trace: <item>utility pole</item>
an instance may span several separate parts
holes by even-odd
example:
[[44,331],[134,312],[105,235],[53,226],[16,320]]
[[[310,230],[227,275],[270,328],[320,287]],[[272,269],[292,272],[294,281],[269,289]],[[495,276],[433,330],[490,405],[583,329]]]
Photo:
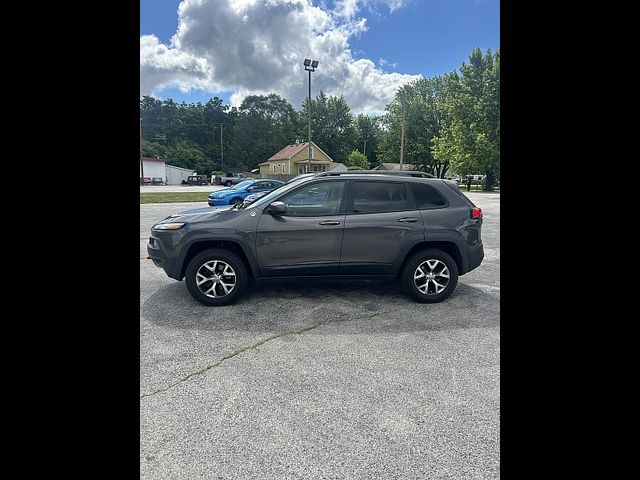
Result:
[[144,186],[144,179],[143,160],[142,137],[141,117],[140,119],[140,162],[141,180],[141,185]]
[[405,122],[404,111],[403,109],[401,124],[401,135],[400,156],[400,170],[403,170],[403,156],[404,144],[405,126]]
[[367,142],[365,138],[364,143],[363,155],[366,156],[366,144]]
[[[220,141],[221,159],[220,170],[223,170],[224,159],[223,142],[223,123],[220,123]],[[214,131],[214,139],[215,137],[215,129]],[[216,124],[218,123],[214,123],[214,127]]]

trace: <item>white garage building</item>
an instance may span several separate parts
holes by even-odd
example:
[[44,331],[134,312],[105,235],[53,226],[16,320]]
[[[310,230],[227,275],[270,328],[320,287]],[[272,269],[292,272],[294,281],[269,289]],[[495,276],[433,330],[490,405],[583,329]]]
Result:
[[142,164],[140,173],[140,177],[144,176],[150,178],[161,178],[164,180],[166,176],[166,169],[165,167],[166,163],[166,159],[147,157],[142,157]]
[[166,164],[166,159],[149,157],[143,157],[140,177],[142,177],[142,173],[144,173],[144,177],[150,179],[157,178],[161,178],[164,183],[168,185],[178,185],[182,184],[182,180],[186,181],[189,176],[197,174],[192,170]]
[[165,181],[167,185],[178,185],[182,184],[182,180],[187,181],[188,177],[197,174],[192,170],[174,166],[166,164],[166,179]]

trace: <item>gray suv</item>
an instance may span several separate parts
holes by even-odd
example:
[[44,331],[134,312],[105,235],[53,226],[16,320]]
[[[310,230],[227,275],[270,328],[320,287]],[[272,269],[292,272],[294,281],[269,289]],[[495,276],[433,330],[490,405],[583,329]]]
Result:
[[482,211],[460,192],[456,183],[443,179],[349,173],[340,173],[320,173],[295,179],[250,204],[214,209],[210,207],[187,211],[172,215],[153,225],[147,249],[150,258],[172,278],[185,283],[192,296],[205,305],[228,305],[243,296],[250,279],[299,276],[397,276],[407,293],[417,301],[430,303],[442,301],[455,290],[458,278],[479,266],[484,256],[481,238]]

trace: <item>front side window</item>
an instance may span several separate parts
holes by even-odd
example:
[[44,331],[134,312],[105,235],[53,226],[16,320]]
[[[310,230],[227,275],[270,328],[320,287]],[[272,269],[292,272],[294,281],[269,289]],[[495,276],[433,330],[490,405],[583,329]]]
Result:
[[372,182],[362,182],[358,181],[353,183],[353,213],[377,213],[410,210],[410,204],[404,183]]
[[305,186],[280,199],[283,202],[287,205],[287,215],[296,216],[318,216],[335,215],[340,213],[340,208],[342,201],[345,183],[344,181],[333,181],[329,182],[316,183]]

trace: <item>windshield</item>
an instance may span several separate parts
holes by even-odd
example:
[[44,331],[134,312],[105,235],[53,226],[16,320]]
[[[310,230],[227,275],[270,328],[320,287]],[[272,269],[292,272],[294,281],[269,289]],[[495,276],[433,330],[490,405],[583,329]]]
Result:
[[233,187],[230,188],[233,190],[238,190],[243,189],[255,182],[252,180],[247,180],[242,182],[241,182],[236,185]]
[[306,177],[302,178],[295,178],[275,189],[270,192],[264,196],[260,198],[254,202],[247,204],[243,204],[237,208],[242,209],[250,209],[270,202],[274,198],[287,191],[297,186],[306,181],[310,177]]

